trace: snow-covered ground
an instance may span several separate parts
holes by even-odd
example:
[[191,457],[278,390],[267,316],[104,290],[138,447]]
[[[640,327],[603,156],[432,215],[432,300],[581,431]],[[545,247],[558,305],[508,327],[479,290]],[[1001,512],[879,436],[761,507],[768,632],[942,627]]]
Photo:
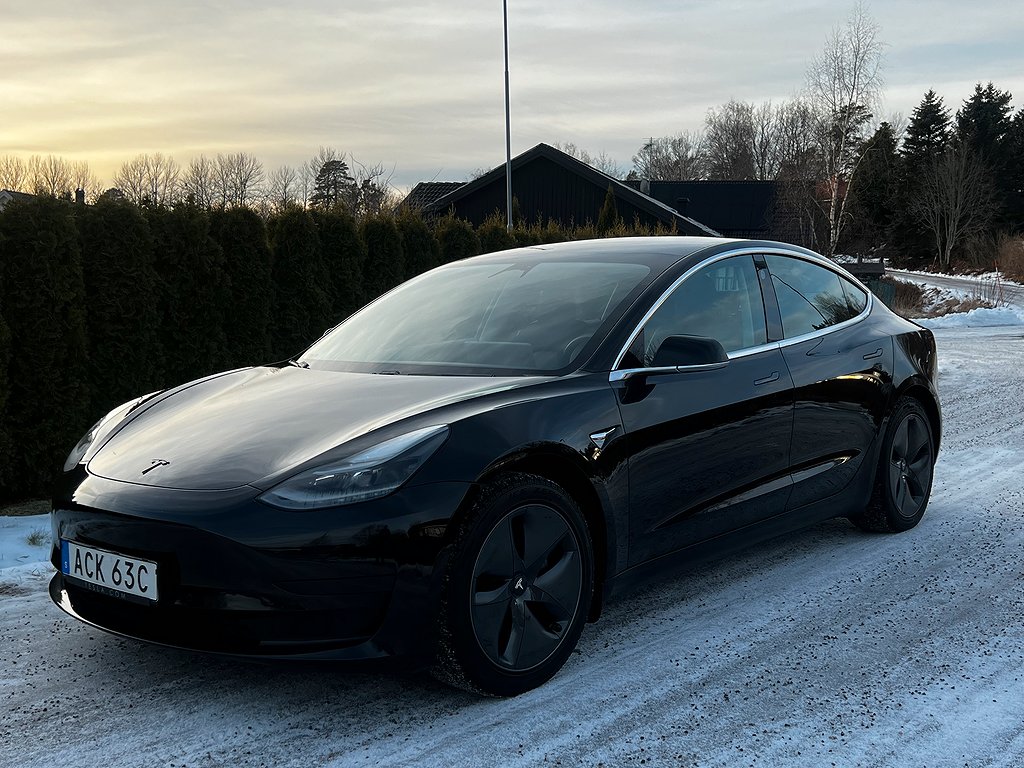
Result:
[[[482,699],[448,689],[422,676],[359,672],[326,667],[252,665],[123,641],[69,619],[48,603],[43,566],[19,565],[0,573],[0,766],[101,765],[105,766],[534,766],[544,763],[567,766],[1024,766],[1024,486],[1024,329],[1018,326],[936,328],[945,429],[931,505],[919,527],[900,535],[868,535],[838,519],[654,584],[611,604],[600,621],[585,630],[578,651],[550,684],[513,700]],[[42,524],[37,517],[0,530],[0,564],[39,554],[22,540]]]
[[887,272],[890,276],[920,285],[925,289],[929,303],[927,309],[938,307],[950,300],[961,301],[969,300],[982,301],[996,307],[1015,307],[1020,311],[1024,306],[1024,285],[1004,279],[1000,273],[994,272],[970,276],[889,269]]

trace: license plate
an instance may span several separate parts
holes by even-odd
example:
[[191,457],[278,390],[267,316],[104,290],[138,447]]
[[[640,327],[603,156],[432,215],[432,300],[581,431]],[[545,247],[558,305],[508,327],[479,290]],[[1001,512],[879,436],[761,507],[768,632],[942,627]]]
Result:
[[62,553],[61,564],[62,573],[101,588],[126,595],[130,595],[153,601],[157,601],[157,563],[83,545],[71,541],[61,540]]

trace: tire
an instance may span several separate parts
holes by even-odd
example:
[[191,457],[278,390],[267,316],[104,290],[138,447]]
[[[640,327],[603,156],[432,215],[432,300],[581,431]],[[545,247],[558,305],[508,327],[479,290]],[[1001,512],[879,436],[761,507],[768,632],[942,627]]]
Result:
[[509,472],[484,486],[470,511],[457,529],[455,548],[443,588],[439,618],[439,644],[433,675],[452,686],[496,696],[514,696],[543,684],[558,672],[575,648],[587,618],[593,590],[594,557],[589,533],[577,503],[559,486],[540,476]]
[[909,530],[919,523],[926,510],[932,486],[935,450],[931,424],[920,402],[912,397],[904,397],[897,401],[887,427],[881,448],[875,484],[870,502],[863,512],[850,519],[863,530],[881,532],[899,532]]

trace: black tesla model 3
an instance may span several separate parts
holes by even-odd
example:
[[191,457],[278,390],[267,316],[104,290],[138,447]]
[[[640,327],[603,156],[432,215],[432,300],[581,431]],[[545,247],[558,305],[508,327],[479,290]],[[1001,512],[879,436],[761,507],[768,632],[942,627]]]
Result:
[[941,432],[932,333],[893,314],[839,266],[807,250],[771,242],[666,237],[574,242],[506,251],[452,263],[410,280],[335,327],[294,361],[221,373],[124,404],[100,420],[70,453],[54,500],[51,598],[67,613],[113,633],[183,648],[265,658],[362,660],[399,656],[429,664],[443,680],[488,693],[511,696],[541,684],[557,672],[610,594],[653,566],[704,558],[831,517],[845,516],[866,530],[901,531],[916,525],[926,509]]

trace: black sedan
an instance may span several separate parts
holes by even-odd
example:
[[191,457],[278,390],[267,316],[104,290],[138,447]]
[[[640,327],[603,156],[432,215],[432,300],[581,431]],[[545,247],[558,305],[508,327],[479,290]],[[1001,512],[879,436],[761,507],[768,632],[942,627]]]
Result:
[[901,531],[918,524],[927,505],[941,432],[932,333],[893,314],[839,266],[807,250],[771,242],[665,237],[576,242],[506,251],[452,263],[410,280],[353,315],[292,361],[222,373],[127,403],[101,419],[69,455],[54,501],[51,598],[69,614],[113,633],[183,648],[263,658],[365,660],[399,656],[427,664],[445,681],[492,694],[513,695],[539,685],[556,673],[611,593],[654,567],[713,555],[831,517],[845,516],[866,530]]

